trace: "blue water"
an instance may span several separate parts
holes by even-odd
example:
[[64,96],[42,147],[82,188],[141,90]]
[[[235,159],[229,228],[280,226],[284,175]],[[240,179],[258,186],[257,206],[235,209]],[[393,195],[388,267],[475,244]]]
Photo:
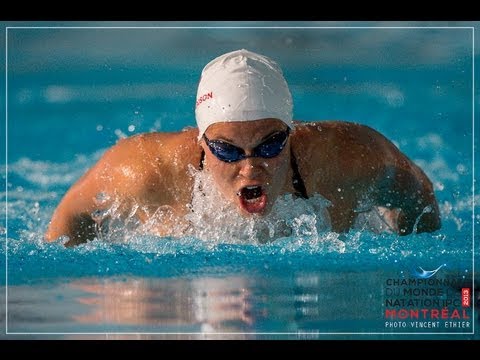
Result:
[[[10,338],[270,338],[315,339],[478,338],[478,292],[474,292],[474,264],[473,241],[479,242],[472,226],[480,226],[480,215],[473,216],[472,102],[480,108],[479,96],[472,98],[472,29],[31,29],[8,29],[8,151],[6,192],[2,189],[0,234],[4,236],[0,266],[9,276],[1,278],[1,307],[3,335]],[[61,243],[46,244],[41,240],[53,211],[68,188],[119,138],[149,131],[176,131],[195,124],[193,110],[197,82],[202,68],[212,57],[241,47],[269,55],[281,64],[294,98],[294,118],[301,120],[347,120],[369,125],[384,134],[427,173],[433,183],[442,214],[442,229],[434,233],[405,236],[353,231],[331,240],[333,234],[284,238],[269,244],[232,244],[226,241],[204,241],[193,238],[174,239],[135,235],[128,244],[96,241],[66,250]],[[415,296],[419,301],[439,300],[439,305],[412,307],[466,311],[466,319],[438,319],[439,327],[425,328],[388,324],[385,314],[387,300],[412,298],[401,285],[387,285],[390,280],[415,279],[420,267],[431,271],[443,265],[431,279],[444,280],[442,285],[416,285],[417,290],[431,291],[435,294]],[[444,301],[460,299],[462,287],[472,291],[470,307]],[[425,321],[434,326],[437,320],[430,313]],[[478,198],[475,194],[475,213],[479,213]],[[447,321],[454,321],[458,327],[446,326]]]

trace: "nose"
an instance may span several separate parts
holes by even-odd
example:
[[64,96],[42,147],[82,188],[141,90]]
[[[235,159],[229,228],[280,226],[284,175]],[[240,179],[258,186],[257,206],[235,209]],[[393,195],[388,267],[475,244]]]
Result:
[[245,178],[250,179],[254,179],[258,177],[259,177],[262,172],[262,164],[259,158],[250,157],[245,159],[244,159],[239,162],[240,169],[239,170],[239,175]]

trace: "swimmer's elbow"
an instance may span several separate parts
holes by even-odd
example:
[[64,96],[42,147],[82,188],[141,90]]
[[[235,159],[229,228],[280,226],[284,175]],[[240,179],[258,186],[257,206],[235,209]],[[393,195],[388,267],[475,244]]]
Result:
[[44,235],[44,240],[47,242],[53,242],[58,239],[61,235],[56,236],[58,234],[52,226],[53,225],[50,225]]
[[65,217],[61,215],[58,208],[53,215],[51,219],[47,229],[44,235],[44,240],[47,242],[54,242],[58,240],[62,235],[66,235],[68,231]]

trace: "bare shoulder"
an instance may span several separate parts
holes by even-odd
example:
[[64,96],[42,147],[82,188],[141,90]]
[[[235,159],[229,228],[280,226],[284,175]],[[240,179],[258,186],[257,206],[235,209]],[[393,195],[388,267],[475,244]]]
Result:
[[[102,191],[106,189],[119,196],[140,196],[144,193],[153,193],[156,198],[162,194],[163,190],[168,189],[173,177],[179,175],[186,175],[189,165],[200,161],[200,148],[196,140],[198,132],[195,128],[173,133],[145,133],[122,139],[106,151],[97,163],[72,186],[71,192],[80,187],[87,188],[93,191]],[[179,178],[180,183],[185,179]]]
[[393,143],[377,131],[367,126],[351,122],[337,121],[322,121],[318,122],[298,123],[292,136],[292,148],[300,163],[307,169],[312,165],[322,166],[323,171],[333,170],[340,175],[343,174],[351,176],[358,174],[368,176],[369,169],[376,173],[379,166],[384,166],[386,163],[399,160],[400,153]]
[[292,135],[291,142],[292,150],[297,160],[299,171],[303,178],[308,193],[320,193],[333,203],[331,210],[332,223],[335,229],[340,230],[348,229],[352,225],[355,215],[353,210],[367,197],[375,206],[384,206],[401,210],[398,222],[398,229],[403,234],[411,233],[416,221],[424,209],[430,208],[430,212],[423,216],[417,227],[417,232],[437,230],[440,226],[439,211],[432,184],[422,169],[415,164],[389,140],[377,131],[367,126],[349,122],[331,121],[320,121],[322,122],[298,123]]
[[159,195],[158,187],[167,189],[174,183],[182,183],[182,178],[174,180],[175,176],[186,176],[189,165],[198,166],[201,150],[196,139],[198,133],[196,129],[188,129],[183,131],[171,133],[145,133],[121,140],[107,151],[99,162],[96,176],[105,179],[109,178],[113,181],[112,186],[118,190],[128,192],[147,191],[145,192]]
[[127,214],[134,206],[142,208],[145,214],[139,213],[140,217],[148,217],[149,209],[154,209],[164,205],[174,205],[187,199],[192,181],[189,175],[189,164],[198,165],[200,157],[200,148],[196,140],[198,132],[195,128],[176,133],[150,133],[138,135],[123,139],[107,150],[95,165],[91,168],[70,188],[61,201],[54,213],[45,237],[51,241],[62,235],[70,236],[71,244],[83,242],[94,237],[94,226],[91,214],[95,211],[106,209],[114,205],[121,214]]
[[382,134],[370,127],[365,125],[352,122],[340,121],[320,121],[316,122],[297,122],[293,138],[294,143],[307,141],[320,142],[330,145],[359,145],[367,143],[370,145],[384,145],[386,142],[391,143]]
[[119,160],[129,162],[133,162],[141,164],[149,162],[152,157],[160,157],[164,156],[169,157],[175,155],[179,156],[191,154],[191,150],[199,149],[196,139],[198,132],[196,129],[188,129],[178,132],[156,132],[139,134],[128,138],[122,139],[109,149],[104,155],[111,160]]

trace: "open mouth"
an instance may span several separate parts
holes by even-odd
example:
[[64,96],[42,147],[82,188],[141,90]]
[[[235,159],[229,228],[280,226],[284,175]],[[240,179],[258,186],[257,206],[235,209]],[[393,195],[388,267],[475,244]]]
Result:
[[261,186],[256,185],[254,186],[247,186],[243,188],[239,191],[237,195],[238,195],[240,199],[240,203],[242,208],[249,213],[259,213],[263,212],[266,206],[267,202],[267,196],[264,190]]

